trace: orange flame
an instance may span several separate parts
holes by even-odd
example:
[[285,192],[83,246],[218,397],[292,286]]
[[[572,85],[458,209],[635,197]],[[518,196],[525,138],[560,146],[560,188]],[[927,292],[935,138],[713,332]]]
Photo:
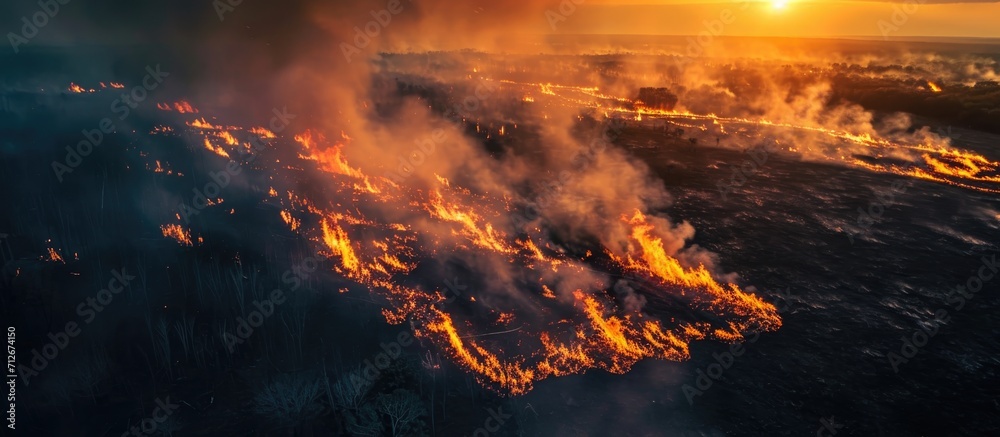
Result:
[[208,122],[203,118],[201,118],[187,123],[189,126],[194,127],[199,129],[210,130],[223,129],[219,126],[215,126]]
[[161,225],[161,231],[164,237],[168,237],[173,239],[182,245],[189,246],[193,246],[191,238],[190,232],[177,224],[171,224],[167,225]]
[[76,84],[71,82],[68,88],[68,91],[75,93],[91,93],[95,91],[92,89],[89,90],[82,87]]
[[64,259],[55,249],[51,247],[47,249],[48,253],[48,260],[54,262],[60,262],[64,264],[65,264],[65,260]]

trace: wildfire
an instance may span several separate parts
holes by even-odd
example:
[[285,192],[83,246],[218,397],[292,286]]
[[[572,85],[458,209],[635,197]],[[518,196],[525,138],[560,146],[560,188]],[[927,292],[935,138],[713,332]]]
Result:
[[667,284],[705,293],[709,310],[725,313],[732,311],[749,319],[738,327],[737,332],[758,327],[765,330],[775,330],[781,326],[781,321],[777,314],[776,308],[754,295],[742,291],[735,284],[720,285],[703,265],[693,268],[684,268],[678,260],[666,254],[662,240],[653,234],[655,228],[649,224],[645,215],[637,210],[631,218],[623,217],[632,227],[631,237],[641,250],[634,258],[632,254],[627,254],[624,260],[619,259],[627,268],[648,273]]
[[73,93],[93,93],[96,91],[93,89],[86,89],[82,87],[81,86],[71,82],[67,90]]
[[182,114],[191,113],[197,113],[200,111],[194,107],[188,102],[183,100],[173,103],[172,105],[168,103],[157,103],[157,108],[161,110],[168,111],[175,111]]
[[164,237],[168,237],[173,239],[182,245],[189,246],[194,246],[191,238],[190,231],[186,230],[178,224],[170,224],[168,225],[161,225],[161,231]]
[[[344,153],[352,140],[343,132],[335,142],[311,129],[292,136],[300,148],[297,162],[274,166],[274,172],[296,171],[288,174],[275,173],[273,180],[295,180],[298,169],[312,166],[321,171],[326,192],[299,193],[268,187],[266,202],[279,204],[278,216],[289,228],[313,242],[320,253],[330,259],[337,273],[368,288],[384,305],[382,313],[389,324],[412,323],[415,335],[442,351],[483,384],[507,394],[526,393],[540,380],[599,369],[622,374],[642,359],[688,360],[690,342],[705,339],[740,341],[747,332],[774,330],[782,325],[773,306],[733,284],[717,282],[705,266],[686,267],[667,253],[663,242],[645,215],[637,212],[619,222],[632,248],[619,254],[609,248],[572,254],[553,247],[538,229],[529,234],[508,230],[504,218],[511,212],[510,199],[473,192],[439,175],[437,186],[429,189],[407,188],[353,166]],[[490,290],[468,290],[460,306],[447,303],[447,283],[417,285],[414,271],[425,260],[470,255],[485,265],[504,266],[498,277],[513,278],[506,293],[519,296],[517,306],[502,306],[492,301]],[[604,273],[594,273],[594,281],[567,283],[565,279],[592,270],[586,262],[604,263],[602,269],[631,272],[649,279],[648,293],[676,293],[689,301],[690,309],[704,316],[685,321],[680,314],[660,318],[649,311],[622,308]],[[225,157],[228,152],[213,141],[236,147],[235,132],[250,132],[263,138],[276,137],[264,128],[221,128],[199,117],[186,124],[204,137],[204,148]],[[162,234],[186,246],[194,246],[190,231],[177,224],[161,225]],[[476,318],[472,313],[481,312],[490,316]],[[388,210],[399,216],[386,217]],[[552,84],[550,91],[562,89]]]
[[[631,268],[655,278],[659,273],[665,286],[682,287],[704,296],[704,308],[717,316],[739,318],[716,327],[704,322],[677,323],[668,327],[659,320],[639,313],[622,314],[607,289],[575,290],[561,299],[545,284],[528,285],[538,288],[537,301],[577,314],[576,318],[535,326],[524,325],[503,332],[519,337],[512,353],[491,337],[467,330],[471,321],[441,307],[444,297],[443,290],[425,290],[400,284],[396,278],[408,276],[420,259],[434,253],[472,252],[504,258],[516,268],[542,276],[560,266],[582,271],[578,264],[564,255],[549,255],[529,238],[519,238],[502,231],[489,219],[498,209],[473,199],[469,192],[438,176],[439,189],[409,192],[350,166],[340,151],[341,145],[323,146],[325,139],[313,131],[294,136],[303,148],[302,159],[312,162],[338,179],[365,180],[385,190],[374,194],[358,182],[338,184],[348,197],[367,196],[360,204],[371,202],[414,206],[410,214],[424,213],[426,218],[438,223],[451,225],[451,236],[420,235],[407,226],[369,219],[360,211],[347,212],[342,208],[328,209],[293,194],[288,195],[298,214],[314,214],[318,219],[318,229],[304,225],[312,220],[296,219],[291,210],[283,209],[280,215],[289,227],[315,237],[322,245],[326,255],[336,260],[336,272],[367,286],[389,304],[382,312],[389,323],[414,322],[415,334],[442,348],[455,362],[474,373],[483,384],[514,394],[528,392],[537,381],[598,368],[617,373],[627,372],[637,361],[649,358],[680,360],[689,358],[688,343],[707,337],[737,342],[747,330],[774,330],[781,326],[774,307],[730,284],[719,285],[704,267],[671,271],[667,266],[678,263],[663,252],[662,244],[652,236],[654,231],[640,215],[627,224],[640,228],[633,234],[644,241],[645,249],[629,256]],[[506,324],[518,319],[516,312],[504,311],[490,323]],[[474,305],[489,305],[472,294],[467,301]]]
[[[504,218],[513,211],[508,198],[463,189],[461,179],[438,177],[435,187],[412,189],[367,172],[348,160],[352,139],[344,132],[328,136],[307,128],[292,136],[298,157],[274,166],[266,203],[278,205],[277,216],[292,231],[311,241],[320,253],[329,258],[338,274],[367,288],[383,305],[382,313],[389,324],[412,323],[415,335],[444,353],[483,384],[509,394],[525,393],[541,380],[598,369],[623,374],[642,359],[689,360],[691,342],[700,340],[743,341],[749,333],[778,330],[783,324],[774,306],[733,283],[722,281],[706,265],[687,265],[671,253],[656,220],[639,211],[624,211],[615,234],[623,236],[622,247],[598,247],[573,253],[549,241],[540,228],[527,233],[509,229]],[[1000,193],[1000,164],[972,152],[920,144],[900,145],[874,135],[762,119],[730,117],[644,107],[628,99],[601,93],[597,87],[501,82],[525,87],[515,93],[525,101],[562,102],[580,107],[596,108],[607,116],[648,122],[661,119],[696,130],[719,129],[741,132],[748,127],[783,128],[821,135],[878,152],[903,150],[913,155],[920,165],[907,167],[862,161],[849,156],[833,158],[863,168]],[[516,296],[516,302],[500,304],[491,299],[490,280],[464,291],[459,305],[448,303],[448,281],[413,273],[428,260],[447,260],[451,257],[474,260],[503,280],[505,296]],[[190,116],[189,129],[203,136],[203,147],[228,159],[227,147],[238,147],[237,135],[248,132],[261,138],[276,139],[275,133],[262,127],[243,128],[217,126],[200,117]],[[679,313],[654,306],[628,308],[610,287],[617,273],[627,273],[643,279],[636,292],[653,301],[679,302],[685,307]],[[322,171],[318,184],[304,184],[309,191],[293,192],[281,181],[296,182],[302,168]],[[160,226],[164,235],[192,247],[191,232],[176,224]],[[593,281],[566,282],[566,276],[580,276],[597,268]],[[504,126],[482,124],[485,131],[509,135]],[[187,114],[198,110],[183,112],[174,104],[167,109]]]
[[298,230],[301,225],[301,221],[292,216],[290,212],[283,210],[280,213],[282,218],[292,231]]
[[461,224],[461,229],[454,232],[465,237],[477,246],[500,253],[512,254],[516,250],[506,243],[506,235],[494,229],[493,225],[484,221],[478,214],[466,210],[461,206],[447,203],[438,190],[431,195],[430,201],[426,206],[431,215],[443,221]]
[[324,219],[322,223],[323,240],[327,247],[331,250],[333,255],[341,258],[341,266],[347,271],[358,277],[368,277],[368,271],[363,269],[346,232],[334,221],[330,219]]
[[226,150],[220,146],[214,146],[206,136],[204,139],[204,145],[206,149],[218,155],[228,159],[230,156]]
[[174,133],[175,131],[173,127],[162,125],[158,125],[151,130],[150,134],[157,135],[161,135]]
[[159,160],[155,160],[156,167],[152,170],[156,173],[163,173],[169,175],[183,176],[183,173],[175,172],[172,170],[164,167]]
[[269,130],[263,127],[254,127],[253,127],[250,132],[262,138],[266,138],[271,139],[276,138],[275,134]]
[[353,185],[361,191],[366,191],[370,193],[380,193],[382,189],[358,169],[352,168],[347,162],[342,153],[342,144],[337,143],[332,145],[324,146],[326,138],[307,129],[304,133],[294,136],[294,140],[302,145],[305,153],[299,154],[300,158],[317,162],[320,169],[332,173],[352,177],[359,181]]
[[188,125],[195,128],[207,130],[212,130],[223,129],[219,126],[215,126],[208,122],[204,118],[200,118],[190,122],[188,122]]
[[[824,135],[836,142],[841,142],[853,148],[871,149],[874,156],[887,155],[891,152],[900,152],[910,155],[912,160],[924,168],[903,169],[893,165],[872,164],[849,156],[832,155],[821,158],[874,171],[891,173],[988,193],[997,193],[1000,189],[995,172],[998,164],[972,152],[949,149],[933,148],[923,144],[900,144],[866,132],[848,132],[811,124],[799,124],[756,118],[726,117],[713,114],[698,114],[683,110],[666,110],[646,107],[642,102],[622,97],[600,93],[598,88],[547,83],[527,83],[508,80],[499,80],[504,84],[523,87],[526,94],[538,89],[556,101],[575,108],[590,108],[602,110],[607,118],[617,114],[638,121],[653,119],[664,120],[674,125],[706,132],[710,129],[703,123],[708,123],[720,132],[740,131],[741,127],[778,128]],[[927,86],[932,92],[941,92],[942,88],[937,83],[929,82]],[[787,150],[794,152],[799,149],[790,145]],[[971,163],[958,155],[971,157]],[[699,122],[704,124],[686,123],[684,121]]]
[[230,146],[236,146],[240,143],[230,132],[226,131],[220,131],[217,136],[223,140]]
[[55,262],[59,262],[65,264],[65,261],[63,257],[53,248],[50,247],[47,249],[48,253],[48,261]]
[[[542,84],[521,83],[510,81],[500,81],[505,83],[531,87],[541,86],[570,105],[604,109],[606,114],[617,113],[629,116],[638,121],[651,118],[662,119],[679,126],[704,131],[709,129],[704,125],[686,124],[678,120],[709,122],[721,131],[727,131],[727,125],[744,126],[755,126],[761,128],[779,128],[821,134],[854,147],[872,149],[874,156],[890,151],[900,151],[911,154],[914,162],[923,166],[904,169],[894,165],[871,164],[849,156],[829,156],[825,158],[874,171],[889,173],[952,185],[957,187],[989,193],[1000,193],[1000,162],[991,161],[973,152],[933,147],[923,144],[901,144],[867,133],[855,133],[813,125],[804,125],[760,119],[719,116],[715,114],[699,114],[681,110],[664,110],[645,107],[630,99],[602,94],[595,88]],[[627,104],[609,108],[602,106],[602,101],[613,101]],[[574,94],[597,98],[598,102],[574,98]],[[940,92],[941,88],[933,82],[927,82],[933,92]],[[565,91],[568,95],[558,95],[557,90]],[[796,151],[795,147],[789,147],[789,151]]]

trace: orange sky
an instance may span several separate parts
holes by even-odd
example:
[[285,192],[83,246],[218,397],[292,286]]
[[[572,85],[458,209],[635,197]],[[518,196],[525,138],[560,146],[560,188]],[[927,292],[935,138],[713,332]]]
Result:
[[[558,33],[653,34],[670,35],[692,35],[706,30],[706,23],[724,18],[724,10],[732,12],[730,23],[723,26],[721,34],[728,36],[797,36],[816,37],[839,36],[935,36],[1000,37],[1000,3],[943,3],[931,4],[850,1],[808,2],[788,0],[786,6],[778,8],[773,2],[744,2],[740,0],[719,2],[675,1],[668,0],[639,5],[625,5],[609,0],[586,0],[571,13],[564,15],[565,21],[553,19]],[[550,11],[558,11],[556,1]]]

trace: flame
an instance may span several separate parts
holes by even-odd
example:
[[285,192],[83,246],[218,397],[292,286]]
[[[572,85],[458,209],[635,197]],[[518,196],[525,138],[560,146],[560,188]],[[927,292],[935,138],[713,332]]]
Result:
[[[184,173],[176,172],[170,169],[164,167],[159,160],[155,160],[156,166],[153,170],[155,174],[156,173],[163,173],[169,175],[184,176]],[[147,166],[148,169],[148,163]]]
[[[668,255],[655,227],[638,211],[619,223],[629,236],[631,249],[615,254],[608,248],[574,256],[552,247],[537,229],[533,235],[508,232],[504,219],[511,209],[508,198],[474,193],[437,174],[438,186],[427,190],[404,187],[351,165],[344,152],[352,140],[344,132],[333,142],[317,131],[307,129],[292,137],[299,146],[298,161],[274,167],[274,172],[294,171],[311,166],[320,171],[330,192],[304,194],[269,187],[266,202],[279,204],[278,216],[289,228],[311,240],[322,255],[331,259],[334,271],[363,286],[384,303],[382,313],[389,324],[411,322],[416,336],[437,347],[484,385],[508,394],[523,394],[544,379],[599,369],[622,374],[642,359],[687,360],[690,342],[707,338],[738,342],[749,331],[777,329],[782,324],[773,306],[733,284],[718,283],[704,266],[686,267]],[[448,306],[444,286],[414,285],[415,270],[422,260],[455,254],[473,254],[477,257],[499,260],[524,277],[522,290],[510,290],[546,317],[525,317],[513,308],[499,308],[475,289],[462,296],[462,302],[490,314],[485,324],[457,306]],[[605,282],[568,287],[557,278],[588,270],[580,259],[594,257],[594,253],[614,271],[629,271],[651,279],[656,293],[676,293],[691,301],[695,310],[711,314],[716,322],[674,320],[622,308]],[[233,148],[237,132],[249,132],[264,138],[275,138],[274,133],[262,128],[223,128],[198,117],[186,123],[194,133],[202,135],[204,147],[221,156],[228,156],[226,150],[212,143],[221,140]],[[160,226],[163,234],[186,246],[193,246],[191,232],[176,224]],[[572,88],[548,84],[548,89],[597,94],[597,88]],[[399,210],[409,220],[406,225],[385,217],[387,210]],[[599,256],[608,252],[610,261]]]
[[358,169],[350,167],[342,154],[343,145],[338,143],[327,146],[321,146],[320,143],[325,143],[325,138],[321,135],[307,130],[301,134],[294,136],[294,140],[301,145],[305,153],[298,156],[303,159],[317,162],[320,169],[332,173],[352,177],[359,180],[355,185],[360,191],[366,191],[370,193],[380,193],[382,189]]
[[52,262],[60,262],[64,264],[65,264],[65,261],[63,257],[53,248],[49,247],[47,250],[48,254],[48,260]]
[[444,221],[460,224],[460,229],[455,230],[454,233],[464,236],[477,246],[500,253],[511,254],[516,250],[505,242],[506,235],[494,229],[493,225],[484,221],[478,214],[466,210],[463,206],[447,203],[439,191],[435,191],[429,199],[429,203],[425,206],[432,216]]
[[323,241],[332,252],[334,256],[341,257],[341,265],[346,271],[351,273],[360,277],[367,277],[369,273],[363,269],[350,240],[345,231],[332,219],[324,219],[322,223]]
[[[781,327],[781,321],[774,306],[765,302],[757,296],[743,291],[733,284],[720,285],[702,264],[694,268],[684,268],[678,260],[666,254],[662,239],[654,235],[655,229],[641,212],[636,211],[631,218],[622,217],[632,228],[631,238],[642,249],[638,255],[628,254],[623,260],[619,258],[625,267],[650,274],[667,284],[701,292],[706,295],[707,308],[718,314],[733,312],[737,315],[747,317],[747,321],[738,325],[735,333],[725,333],[729,337],[739,337],[738,332],[752,329],[775,330]],[[732,340],[732,338],[719,338],[723,340]],[[703,303],[699,297],[696,302]]]
[[178,112],[182,114],[187,113],[198,113],[199,111],[195,108],[188,102],[184,100],[174,103],[174,109]]
[[[193,113],[197,113],[200,111],[193,107],[190,103],[185,100],[181,100],[172,104],[168,103],[157,103],[157,108],[161,110],[168,111],[175,111],[181,114]],[[200,120],[203,122],[205,120]]]
[[71,82],[67,90],[73,93],[92,93],[96,91],[93,89],[86,89],[76,84]]
[[[360,211],[328,210],[291,192],[288,197],[300,212],[318,215],[318,238],[329,257],[336,259],[336,272],[367,286],[389,304],[382,311],[388,323],[414,322],[415,334],[441,347],[455,362],[475,375],[481,383],[511,394],[527,393],[540,380],[599,368],[615,373],[625,373],[639,360],[651,358],[682,360],[689,358],[688,342],[712,337],[726,341],[742,340],[744,332],[754,329],[774,330],[781,325],[774,308],[730,283],[726,288],[714,281],[706,269],[664,268],[678,262],[668,257],[643,216],[639,215],[628,223],[639,229],[633,234],[645,244],[642,252],[627,255],[632,269],[646,271],[652,278],[661,273],[665,285],[686,287],[705,297],[705,307],[722,316],[732,311],[739,319],[716,327],[704,322],[680,323],[669,328],[659,320],[640,314],[621,314],[606,290],[576,291],[567,295],[569,301],[557,299],[553,289],[540,284],[539,300],[577,314],[576,322],[567,319],[541,328],[540,332],[520,334],[523,326],[503,332],[519,332],[518,344],[530,345],[510,353],[480,334],[463,334],[467,321],[456,322],[456,315],[442,309],[443,291],[427,291],[400,284],[397,278],[407,276],[416,267],[419,254],[431,249],[416,244],[428,237],[425,242],[448,251],[477,251],[507,258],[513,265],[540,272],[560,266],[579,270],[572,260],[546,254],[531,238],[518,238],[498,229],[491,220],[490,206],[473,202],[470,193],[439,176],[440,189],[411,192],[368,176],[348,164],[338,145],[324,147],[322,135],[308,131],[294,137],[304,150],[301,157],[336,176],[353,180],[369,178],[371,183],[386,189],[378,194],[366,190],[358,183],[340,184],[340,188],[351,190],[350,196],[367,195],[370,201],[412,205],[437,222],[451,225],[451,238],[416,235],[410,227],[399,224],[383,224],[365,217]],[[303,220],[295,220],[290,209],[281,211],[283,221],[307,234],[311,232]],[[504,311],[492,323],[505,324],[518,320],[516,314]],[[466,298],[470,304],[483,305],[476,295]]]
[[[344,131],[327,137],[317,130],[306,129],[292,137],[298,146],[298,159],[273,167],[275,186],[286,176],[292,181],[303,168],[322,170],[323,189],[300,193],[269,187],[266,202],[279,205],[277,215],[291,230],[309,239],[340,275],[367,288],[383,305],[382,316],[391,324],[411,322],[416,336],[442,351],[484,385],[508,394],[523,394],[544,379],[599,369],[623,374],[642,359],[689,360],[691,341],[709,340],[740,342],[750,333],[772,331],[783,325],[775,307],[734,283],[723,281],[704,265],[687,265],[668,251],[663,232],[642,211],[629,211],[616,222],[625,237],[621,247],[595,247],[593,252],[571,254],[548,242],[540,228],[527,233],[508,229],[504,219],[511,210],[509,198],[468,191],[459,182],[437,175],[437,185],[429,189],[408,188],[364,171],[347,160],[352,138]],[[897,174],[989,192],[1000,192],[1000,164],[973,152],[920,144],[896,144],[871,133],[838,131],[821,126],[642,107],[629,99],[600,93],[599,88],[551,84],[502,83],[525,87],[512,95],[524,95],[523,101],[559,102],[598,109],[609,117],[641,120],[662,119],[693,129],[727,129],[737,133],[749,126],[790,129],[824,135],[850,145],[872,149],[875,156],[897,150],[911,154],[918,165],[907,167],[863,161],[850,156],[830,158],[869,170]],[[484,290],[466,290],[458,305],[448,306],[446,285],[416,284],[415,270],[425,259],[471,255],[510,267],[506,275],[522,278],[511,282],[509,291],[540,316],[530,318],[516,309],[493,304]],[[636,291],[651,299],[680,302],[698,317],[666,316],[652,304],[641,309],[625,308],[606,282],[568,285],[557,278],[584,272],[595,263],[607,271],[633,273],[645,281]],[[221,146],[238,147],[237,135],[248,133],[275,140],[275,133],[261,127],[243,128],[215,126],[202,117],[187,122],[192,131],[203,136],[204,147],[226,158],[230,154]],[[163,225],[162,232],[182,245],[193,246],[190,232],[179,225]],[[483,131],[496,133],[497,126],[483,125]],[[488,314],[486,323],[473,314]],[[387,218],[389,209],[401,215]],[[497,132],[508,134],[502,124]]]
[[[664,119],[675,125],[703,131],[709,130],[705,125],[685,123],[678,120],[709,122],[722,132],[730,130],[727,126],[754,126],[764,128],[780,128],[821,134],[852,147],[871,149],[873,155],[879,156],[894,152],[906,153],[918,167],[901,168],[896,165],[874,164],[857,159],[852,156],[827,156],[825,159],[859,167],[872,171],[888,173],[951,185],[960,188],[994,194],[1000,192],[998,163],[970,151],[932,147],[925,144],[899,144],[866,132],[850,132],[814,125],[775,121],[759,118],[726,117],[713,114],[698,114],[683,110],[667,110],[645,107],[639,102],[626,98],[599,93],[598,88],[576,86],[517,82],[508,80],[500,80],[505,84],[521,86],[527,89],[541,88],[545,94],[574,107],[586,107],[604,110],[606,118],[616,113],[640,121],[652,118]],[[927,86],[934,92],[941,92],[941,87],[931,81]],[[796,152],[797,148],[788,146],[787,151]],[[615,105],[608,107],[609,102]]]
[[152,131],[150,133],[155,135],[156,134],[168,134],[173,133],[176,131],[172,127],[164,125],[159,125],[154,127]]
[[219,131],[218,136],[226,142],[229,146],[238,146],[239,142],[230,132],[226,131]]
[[171,224],[167,225],[161,225],[162,236],[171,238],[178,242],[179,244],[187,246],[193,246],[191,238],[190,232],[177,224]]
[[229,153],[224,149],[220,146],[214,146],[206,136],[204,139],[204,145],[206,149],[223,157],[229,159],[230,157]]
[[200,118],[186,124],[190,125],[188,126],[194,127],[199,129],[212,130],[223,129],[219,126],[215,126],[208,122],[204,118]]
[[272,139],[277,137],[274,133],[267,129],[263,127],[254,127],[253,127],[250,132],[262,138]]
[[297,230],[301,225],[301,221],[292,216],[290,212],[283,210],[280,213],[281,217],[290,228],[293,231]]

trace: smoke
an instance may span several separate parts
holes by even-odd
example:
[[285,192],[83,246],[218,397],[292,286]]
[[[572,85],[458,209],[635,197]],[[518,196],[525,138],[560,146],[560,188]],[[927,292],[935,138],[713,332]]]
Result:
[[[535,207],[547,228],[561,232],[566,240],[593,237],[611,247],[622,247],[627,239],[620,217],[637,209],[644,212],[669,206],[669,195],[643,164],[606,144],[597,151],[569,132],[578,113],[567,108],[549,112],[538,137],[527,148],[539,150],[541,155],[490,154],[477,139],[469,137],[460,122],[428,109],[420,98],[402,98],[389,114],[376,108],[395,90],[380,76],[393,67],[384,60],[384,53],[473,48],[482,52],[502,52],[510,34],[543,34],[548,27],[544,11],[553,5],[547,2],[502,1],[479,5],[437,1],[320,2],[316,1],[269,2],[189,1],[144,4],[114,0],[104,0],[77,11],[68,6],[57,18],[62,22],[41,35],[36,43],[63,43],[73,34],[83,44],[107,44],[122,40],[155,48],[147,57],[163,59],[163,65],[205,111],[222,109],[229,118],[260,124],[274,107],[287,108],[305,123],[336,139],[341,132],[352,139],[344,151],[347,161],[372,175],[385,175],[412,164],[416,151],[424,154],[403,183],[409,188],[427,190],[443,178],[472,192]],[[481,77],[481,86],[472,85],[463,95],[473,102],[461,111],[463,116],[480,119],[499,118],[494,104],[501,98],[495,77]],[[503,259],[492,260],[501,283],[516,283],[516,275]],[[513,220],[490,218],[511,235],[520,231]],[[558,279],[558,288],[571,289],[582,282],[578,277]],[[427,234],[448,236],[440,224],[424,223]],[[570,162],[573,157],[586,155],[588,163]],[[387,218],[398,214],[392,210],[383,212]],[[670,241],[686,239],[685,231]],[[429,75],[446,83],[448,78]]]
[[[549,53],[567,49],[564,41],[540,38],[509,46],[510,34],[546,34],[545,10],[553,6],[548,2],[500,1],[482,5],[435,1],[320,2],[303,0],[279,3],[181,1],[163,5],[106,0],[85,9],[59,16],[73,32],[101,42],[128,39],[163,48],[165,56],[180,63],[178,76],[195,90],[194,99],[258,120],[273,107],[288,107],[333,139],[343,132],[352,139],[343,151],[349,162],[374,175],[397,174],[408,188],[427,190],[438,185],[440,177],[478,194],[511,200],[516,207],[538,211],[527,223],[544,226],[564,242],[595,238],[606,247],[626,252],[629,238],[621,217],[635,211],[662,211],[670,206],[670,196],[646,166],[614,146],[592,147],[603,132],[573,133],[580,109],[569,106],[525,109],[525,119],[537,121],[538,135],[521,149],[535,149],[537,153],[496,153],[486,150],[479,139],[470,138],[461,123],[427,107],[426,98],[397,96],[391,77],[407,73],[444,86],[466,86],[451,93],[463,107],[460,119],[505,120],[497,102],[507,97],[493,74],[505,66],[504,77],[523,75],[535,81],[597,86],[603,93],[631,97],[640,86],[662,85],[678,92],[682,109],[698,113],[765,119],[778,123],[876,136],[888,132],[906,135],[902,118],[881,121],[860,106],[833,102],[831,84],[820,80],[791,80],[780,71],[783,62],[822,65],[835,61],[868,65],[874,62],[922,65],[927,74],[959,81],[996,77],[996,61],[988,58],[953,58],[904,50],[877,57],[848,43],[833,53],[818,54],[809,44],[787,46],[771,41],[747,44],[719,40],[694,62],[674,56],[611,55],[586,58],[557,56],[543,62],[526,55],[496,55],[533,46]],[[787,144],[795,144],[803,157],[821,159],[845,150],[825,145],[814,131],[780,130],[774,134]],[[693,229],[667,221],[657,226],[670,255],[713,265],[707,254],[684,253],[685,244],[693,237]],[[385,53],[415,53],[473,48],[478,52],[454,52],[425,57],[426,63],[402,67]],[[576,53],[621,49],[601,41],[572,47]],[[478,62],[493,63],[487,73],[465,76]],[[525,223],[493,223],[512,235]],[[766,58],[767,62],[748,62],[746,53]],[[726,144],[742,148],[750,145],[735,140]],[[61,39],[56,28],[46,38]],[[527,74],[514,66],[528,63]],[[428,223],[427,232],[443,231]],[[915,74],[900,67],[900,74]]]
[[[309,196],[333,193],[329,204],[292,205],[317,216],[303,222],[304,234],[340,263],[341,273],[382,292],[398,314],[410,316],[422,333],[488,380],[516,392],[528,389],[534,379],[596,367],[622,372],[643,357],[686,359],[686,343],[695,338],[739,339],[744,332],[781,326],[773,308],[723,281],[735,282],[736,274],[724,274],[717,256],[692,244],[695,227],[666,217],[673,200],[661,180],[641,161],[619,146],[628,124],[615,113],[645,86],[665,86],[678,95],[681,111],[767,121],[778,127],[766,133],[796,148],[805,160],[865,152],[853,145],[831,144],[823,138],[830,131],[859,135],[934,138],[926,129],[912,133],[906,116],[879,117],[860,106],[836,101],[832,82],[804,73],[803,61],[821,69],[833,59],[856,63],[866,55],[853,53],[824,60],[812,53],[787,69],[783,63],[809,50],[760,49],[767,60],[749,59],[739,50],[713,45],[701,59],[635,54],[580,55],[539,55],[522,53],[525,46],[551,51],[564,50],[542,38],[519,42],[520,55],[509,44],[509,34],[545,33],[545,2],[502,1],[478,6],[435,1],[389,0],[358,3],[303,1],[279,4],[200,2],[148,5],[105,2],[71,25],[102,41],[140,35],[172,64],[204,111],[257,123],[276,106],[300,115],[292,131],[315,130],[312,158],[358,180],[354,183],[319,171],[297,187],[281,187],[283,177],[265,183]],[[483,346],[499,339],[462,341],[496,328],[496,313],[514,312],[530,333],[507,354]],[[477,305],[465,301],[443,310],[432,294],[458,273],[469,273]],[[986,77],[996,66],[983,60],[930,60],[937,72],[950,71],[954,78]],[[685,293],[650,294],[652,286],[616,282],[616,272],[640,269]],[[668,306],[685,305],[683,314],[661,320],[652,305]],[[687,316],[690,310],[711,312],[719,327]],[[727,147],[746,147],[757,138],[727,141]],[[539,344],[554,331],[543,357]],[[130,20],[156,16],[151,25]],[[407,286],[425,293],[413,299]],[[452,314],[458,335],[448,332]],[[273,169],[274,176],[287,176],[282,167]],[[625,311],[631,317],[604,320]],[[321,227],[323,236],[308,234]]]

